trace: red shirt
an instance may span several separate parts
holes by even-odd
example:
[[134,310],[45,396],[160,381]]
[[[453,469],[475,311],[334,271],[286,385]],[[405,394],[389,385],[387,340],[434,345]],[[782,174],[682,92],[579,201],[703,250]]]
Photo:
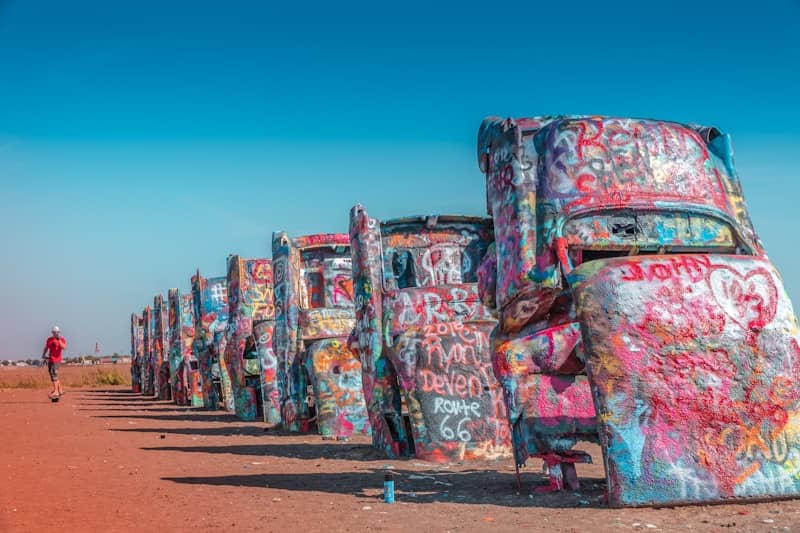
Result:
[[48,361],[52,363],[62,363],[62,352],[65,347],[66,349],[66,340],[62,337],[57,338],[52,336],[46,340],[45,350],[49,352],[49,356]]

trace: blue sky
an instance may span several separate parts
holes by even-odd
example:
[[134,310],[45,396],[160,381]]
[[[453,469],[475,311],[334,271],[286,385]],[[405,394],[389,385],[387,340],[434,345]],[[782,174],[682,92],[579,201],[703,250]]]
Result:
[[485,115],[517,116],[566,113],[588,113],[652,117],[713,124],[733,134],[738,167],[755,225],[795,302],[800,304],[800,251],[795,244],[796,206],[800,191],[795,154],[800,144],[800,2],[793,0],[751,2],[661,2],[339,3],[270,6],[264,2],[61,2],[0,0],[0,287],[0,359],[37,355],[52,324],[59,323],[70,343],[67,354],[89,353],[97,340],[105,352],[128,352],[128,316],[174,285],[185,291],[195,267],[208,275],[223,275],[227,253],[266,257],[272,230],[295,232],[346,231],[348,208],[360,201],[379,218],[434,212],[483,214],[484,186],[474,153],[476,130]]

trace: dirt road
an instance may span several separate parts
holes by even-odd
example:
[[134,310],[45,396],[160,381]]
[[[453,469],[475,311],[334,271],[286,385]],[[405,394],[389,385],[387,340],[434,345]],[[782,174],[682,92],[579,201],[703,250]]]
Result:
[[[134,395],[120,388],[70,391],[59,404],[50,404],[45,391],[0,390],[0,417],[2,432],[0,463],[5,470],[0,485],[0,531],[247,531],[409,531],[539,530],[543,531],[672,530],[800,530],[800,502],[661,509],[608,509],[602,504],[602,465],[578,465],[583,489],[580,493],[538,495],[530,492],[531,485],[546,483],[534,464],[524,472],[525,489],[518,493],[513,488],[513,462],[444,466],[412,460],[385,460],[364,440],[346,443],[326,442],[315,436],[289,436],[265,431],[261,424],[237,422],[232,415],[184,408]],[[397,503],[387,506],[380,498],[386,468],[395,472]],[[599,461],[598,448],[586,448]]]

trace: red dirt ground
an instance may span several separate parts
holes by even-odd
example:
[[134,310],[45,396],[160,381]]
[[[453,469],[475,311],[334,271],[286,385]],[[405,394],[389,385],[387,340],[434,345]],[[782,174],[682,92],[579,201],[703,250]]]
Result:
[[[408,531],[539,530],[544,531],[681,530],[800,531],[800,501],[664,509],[609,509],[602,504],[602,465],[578,465],[584,490],[578,493],[540,495],[530,493],[530,486],[546,482],[536,466],[524,470],[525,489],[518,494],[513,488],[513,462],[442,466],[414,460],[388,460],[380,457],[364,439],[347,443],[323,441],[317,436],[289,436],[265,431],[261,424],[236,422],[232,415],[184,408],[134,395],[121,388],[70,391],[58,404],[51,404],[44,391],[0,390],[1,441],[0,464],[6,469],[0,487],[0,531],[225,531]],[[384,470],[387,466],[395,472],[397,503],[388,506],[380,501]],[[597,447],[586,447],[599,462],[601,456]]]

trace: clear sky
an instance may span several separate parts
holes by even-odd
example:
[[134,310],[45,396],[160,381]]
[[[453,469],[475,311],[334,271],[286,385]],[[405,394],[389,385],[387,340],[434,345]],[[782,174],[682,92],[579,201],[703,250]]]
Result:
[[198,266],[205,275],[223,275],[227,253],[268,257],[271,231],[283,228],[292,233],[346,231],[349,207],[360,201],[378,218],[427,213],[484,214],[484,185],[475,157],[475,136],[482,117],[582,113],[652,117],[712,124],[733,134],[738,166],[754,222],[795,303],[800,306],[800,249],[797,245],[800,129],[800,8],[799,0],[641,2],[322,2],[151,2],[0,0],[0,359],[38,355],[52,324],[60,325],[70,343],[66,354],[91,353],[97,340],[104,352],[129,352],[129,316],[172,286],[188,291],[190,276]]

